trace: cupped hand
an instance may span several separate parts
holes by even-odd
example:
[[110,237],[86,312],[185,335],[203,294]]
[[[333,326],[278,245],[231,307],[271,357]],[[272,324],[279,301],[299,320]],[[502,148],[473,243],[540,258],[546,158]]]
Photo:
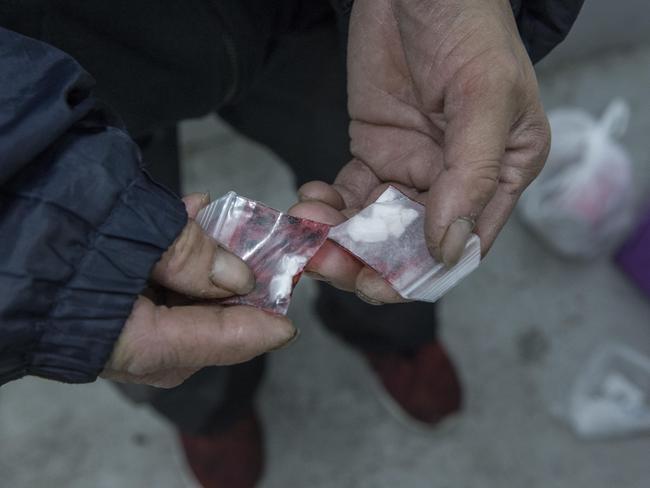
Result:
[[[154,267],[151,278],[155,286],[164,288],[162,294],[170,299],[152,300],[152,293],[145,293],[138,298],[101,376],[115,381],[146,384],[161,387],[177,386],[196,371],[207,366],[232,364],[246,361],[260,354],[280,347],[292,339],[297,331],[288,319],[246,306],[223,307],[210,303],[209,300],[250,292],[254,285],[254,277],[246,264],[237,257],[219,246],[205,234],[193,219],[201,208],[207,204],[209,199],[206,195],[194,194],[183,199],[190,219],[181,234]],[[180,306],[167,306],[173,303],[184,303]]]
[[[340,172],[332,186],[315,181],[300,188],[301,200],[321,201],[336,211],[339,219],[348,217],[371,202],[381,184],[396,183],[411,190],[426,206],[425,236],[433,257],[451,266],[459,259],[469,234],[474,230],[481,238],[483,253],[487,252],[512,211],[521,193],[540,171],[548,154],[550,131],[540,100],[535,74],[518,33],[509,2],[505,0],[356,0],[351,14],[348,50],[348,97],[352,159]],[[298,205],[297,212],[306,217],[322,218],[322,208],[313,214]],[[324,277],[336,283],[353,281],[339,275]],[[363,277],[354,279],[356,288],[363,287]]]

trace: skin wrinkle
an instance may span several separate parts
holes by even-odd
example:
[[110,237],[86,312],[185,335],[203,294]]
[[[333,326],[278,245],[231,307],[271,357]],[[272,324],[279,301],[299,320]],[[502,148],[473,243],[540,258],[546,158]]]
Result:
[[[379,166],[376,171],[377,174],[390,174],[386,170],[388,166],[395,165],[399,166],[405,159],[417,152],[421,148],[426,145],[426,140],[417,146],[412,148],[400,156],[396,159],[391,161],[385,161],[384,164]],[[413,187],[419,190],[427,188],[421,184],[419,185],[416,183],[412,173],[413,169],[412,170],[413,165],[405,165],[407,170],[407,177],[409,186]],[[430,162],[427,166],[431,166]]]
[[[127,372],[129,374],[144,374],[146,373],[141,356],[132,352],[140,349],[139,344],[147,344],[147,354],[151,354],[151,349],[148,344],[151,339],[150,335],[150,330],[143,330],[135,334],[130,334],[123,339],[120,335],[120,339],[126,342],[127,347],[123,354],[110,363],[112,369],[116,369]],[[157,308],[151,306],[154,305],[145,299],[137,299],[134,309],[133,319],[137,319],[141,318],[148,321],[152,328],[156,329],[158,322]],[[140,315],[144,315],[144,317],[137,317]]]
[[164,273],[167,277],[168,274],[172,276],[184,269],[185,265],[192,255],[192,248],[194,244],[194,239],[192,239],[192,234],[196,231],[192,222],[190,222],[189,226],[182,232],[180,237],[172,246],[169,253],[170,258],[166,262],[166,266],[164,266]]
[[[354,142],[351,145],[351,154],[358,159],[363,161],[364,157],[362,153],[366,152],[364,148],[369,148],[374,149],[375,146],[372,143],[367,137],[363,137],[363,146]],[[405,159],[405,158],[424,146],[429,142],[435,142],[430,135],[414,130],[409,132],[414,132],[426,138],[424,141],[413,147],[406,153],[396,159],[390,159],[396,164],[398,164]],[[354,122],[359,125],[359,130],[362,130],[364,125],[374,129],[394,129],[400,131],[409,131],[401,127],[393,126],[380,126],[370,123],[358,121]],[[382,170],[388,162],[384,162],[380,167],[371,170],[377,174],[382,172]],[[364,162],[369,168],[370,164]]]
[[[453,29],[449,29],[449,31],[442,39],[431,57],[429,58],[431,61],[425,71],[424,78],[425,80],[431,78],[435,79],[440,76],[435,71],[436,65],[440,66],[445,64],[444,61],[451,53],[459,45],[466,39],[461,39],[454,48],[452,48],[451,52],[445,54],[442,61],[438,61],[438,57],[442,54],[442,50],[446,43],[453,33]],[[452,25],[461,21],[461,13],[458,13],[452,22]],[[473,33],[468,32],[465,37],[468,38]],[[441,97],[441,103],[444,97]]]
[[[351,119],[351,128],[356,124],[361,125],[365,125],[382,128],[417,132],[422,135],[430,138],[432,133],[423,131],[421,128],[416,125],[412,126],[406,126],[393,123],[386,121],[373,120],[367,117]],[[428,120],[425,116],[418,111],[418,114],[421,115],[425,126],[430,127],[433,121]],[[405,108],[416,110],[414,107],[406,106]],[[352,141],[353,144],[356,141]]]
[[[378,175],[385,175],[390,173],[385,171],[387,164],[393,164],[397,166],[403,161],[423,147],[426,146],[428,141],[425,140],[417,146],[402,154],[396,159],[386,160],[382,165],[373,170],[370,165],[366,162],[363,149],[359,150],[352,144],[351,151],[354,157],[361,161],[372,171]],[[406,165],[407,177],[412,186],[420,190],[424,190],[429,183],[428,179],[424,179],[413,176],[416,169],[413,164]],[[366,121],[355,120],[354,123],[358,126],[368,125],[372,128],[392,128],[398,130],[410,130],[404,127],[391,125],[387,126],[374,124]],[[425,137],[434,144],[438,144],[429,134],[425,133],[418,130],[413,131]],[[434,164],[432,159],[428,158],[421,162],[431,170]],[[365,137],[361,140],[365,142],[369,139]],[[353,138],[354,141],[360,138]],[[429,125],[433,124],[429,121]]]
[[[346,172],[356,172],[356,178],[345,178],[345,175],[336,178],[335,185],[342,189],[344,194],[341,195],[346,203],[346,206],[356,208],[361,206],[367,194],[366,188],[376,185],[379,180],[369,166],[358,159],[354,158],[346,168]],[[365,181],[360,180],[360,175],[365,175]],[[360,181],[354,181],[358,179]]]
[[[353,121],[359,120],[379,125],[392,125],[400,127],[411,127],[419,130],[421,123],[415,122],[406,125],[393,123],[395,115],[395,110],[405,110],[407,113],[401,112],[400,119],[419,121],[426,126],[426,119],[420,111],[414,105],[416,104],[406,95],[411,94],[411,90],[404,90],[406,94],[398,94],[387,90],[375,84],[374,80],[368,82],[369,86],[380,96],[391,100],[396,103],[392,106],[385,101],[379,100],[383,105],[381,112],[381,117],[370,117],[366,103],[359,108],[351,104],[350,109],[350,116]],[[366,89],[366,95],[371,92]],[[360,116],[360,112],[366,113]]]

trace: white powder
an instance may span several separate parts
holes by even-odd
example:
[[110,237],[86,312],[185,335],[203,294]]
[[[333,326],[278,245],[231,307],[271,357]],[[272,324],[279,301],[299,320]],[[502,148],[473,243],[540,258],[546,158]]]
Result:
[[277,273],[271,280],[269,284],[269,295],[275,300],[286,300],[291,294],[293,287],[293,278],[302,268],[305,264],[305,260],[303,256],[289,254],[281,257],[279,265],[276,271]]
[[389,202],[376,202],[369,207],[362,213],[354,217],[348,222],[347,229],[348,234],[351,239],[357,242],[375,243],[384,241],[390,237],[400,237],[411,223],[416,220],[419,214],[416,210],[402,206],[398,202],[393,201]]

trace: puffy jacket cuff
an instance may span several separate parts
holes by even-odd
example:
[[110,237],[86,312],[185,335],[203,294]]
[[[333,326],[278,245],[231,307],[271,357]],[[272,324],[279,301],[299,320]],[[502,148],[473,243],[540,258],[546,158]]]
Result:
[[59,293],[51,315],[46,322],[38,324],[39,336],[32,349],[17,356],[3,358],[1,383],[29,374],[72,383],[93,382],[104,366],[138,295],[145,287],[152,268],[186,225],[187,217],[182,201],[152,180],[143,172],[123,192],[105,221],[96,231],[87,250],[82,254],[75,273]]

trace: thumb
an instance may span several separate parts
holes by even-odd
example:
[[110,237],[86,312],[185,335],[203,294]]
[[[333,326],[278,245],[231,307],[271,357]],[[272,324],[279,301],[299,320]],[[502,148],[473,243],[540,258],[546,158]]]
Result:
[[210,200],[207,194],[192,194],[183,199],[190,219],[182,232],[154,267],[151,277],[157,283],[169,289],[188,296],[206,299],[221,298],[235,294],[245,294],[251,291],[254,286],[253,273],[241,259],[218,245],[214,240],[207,235],[193,219],[197,214]]
[[449,266],[455,264],[461,256],[474,225],[497,189],[504,152],[512,121],[512,110],[506,96],[502,97],[479,90],[465,94],[460,102],[445,108],[449,121],[445,131],[444,148],[444,169],[434,176],[427,199],[425,232],[430,250],[435,258]]

